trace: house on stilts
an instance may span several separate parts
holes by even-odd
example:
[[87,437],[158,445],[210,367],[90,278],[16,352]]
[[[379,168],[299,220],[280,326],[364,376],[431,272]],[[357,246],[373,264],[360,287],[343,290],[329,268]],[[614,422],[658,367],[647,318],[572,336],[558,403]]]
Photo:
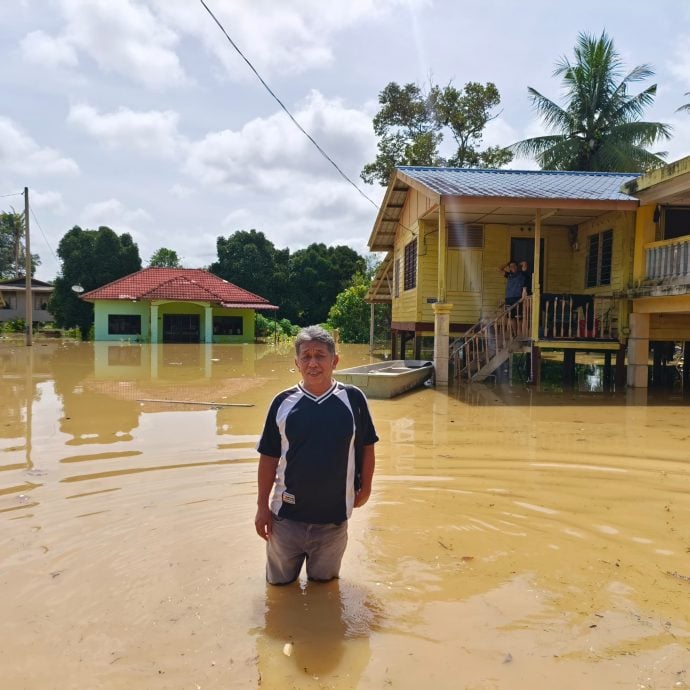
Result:
[[[391,300],[391,346],[393,358],[420,357],[422,352],[433,349],[437,385],[447,385],[450,380],[481,381],[494,374],[516,352],[528,353],[532,380],[539,383],[542,358],[556,356],[563,359],[564,384],[573,378],[576,360],[581,353],[595,353],[604,360],[604,385],[646,387],[650,343],[690,342],[690,164],[690,157],[648,174],[628,173],[497,170],[399,166],[393,173],[369,239],[369,250],[387,253],[367,297],[370,302]],[[527,262],[531,273],[531,293],[509,309],[504,306],[505,278],[497,268],[510,260]]]

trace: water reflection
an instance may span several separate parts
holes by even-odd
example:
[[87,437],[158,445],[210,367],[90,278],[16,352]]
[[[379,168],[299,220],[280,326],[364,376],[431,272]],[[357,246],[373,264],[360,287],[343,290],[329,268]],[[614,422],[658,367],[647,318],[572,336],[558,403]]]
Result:
[[323,687],[323,680],[329,678],[329,687],[357,688],[361,675],[370,658],[369,637],[378,624],[379,615],[376,606],[364,589],[348,582],[338,580],[328,583],[296,583],[283,587],[265,587],[265,624],[257,638],[257,650],[261,682],[268,687]]

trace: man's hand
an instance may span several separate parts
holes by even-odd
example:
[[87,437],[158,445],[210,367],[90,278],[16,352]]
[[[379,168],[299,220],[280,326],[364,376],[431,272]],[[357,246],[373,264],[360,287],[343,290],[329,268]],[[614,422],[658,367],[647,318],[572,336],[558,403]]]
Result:
[[266,541],[270,538],[272,531],[272,514],[267,505],[265,506],[260,506],[257,510],[255,521],[255,528],[258,535]]
[[363,488],[355,492],[354,507],[358,508],[362,506],[368,501],[371,493],[371,488],[367,489]]

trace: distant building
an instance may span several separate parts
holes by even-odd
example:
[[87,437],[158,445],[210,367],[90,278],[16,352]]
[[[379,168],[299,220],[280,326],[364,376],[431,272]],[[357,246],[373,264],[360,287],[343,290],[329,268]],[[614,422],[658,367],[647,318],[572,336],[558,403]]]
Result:
[[155,343],[233,343],[254,342],[255,310],[275,311],[279,308],[264,299],[202,269],[146,268],[84,294],[80,298],[94,304],[94,328],[96,341],[119,341],[126,340]]
[[[0,281],[0,322],[26,318],[26,284],[24,276]],[[55,287],[47,283],[33,278],[31,282],[32,302],[32,322],[53,322],[53,317],[48,310],[48,301]]]

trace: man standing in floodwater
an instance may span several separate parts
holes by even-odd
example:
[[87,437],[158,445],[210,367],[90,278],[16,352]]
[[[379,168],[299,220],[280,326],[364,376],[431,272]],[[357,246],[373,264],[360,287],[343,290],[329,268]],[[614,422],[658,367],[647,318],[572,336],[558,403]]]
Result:
[[269,584],[289,584],[297,579],[305,560],[307,577],[316,581],[328,581],[338,577],[347,541],[347,527],[353,508],[363,506],[370,496],[375,463],[374,445],[378,440],[365,396],[358,388],[336,382],[331,375],[338,362],[334,338],[321,326],[310,326],[301,330],[295,339],[296,365],[302,377],[301,382],[277,395],[270,406],[262,435],[257,446],[260,455],[258,473],[258,507],[255,520],[256,533],[267,541],[266,579]]

